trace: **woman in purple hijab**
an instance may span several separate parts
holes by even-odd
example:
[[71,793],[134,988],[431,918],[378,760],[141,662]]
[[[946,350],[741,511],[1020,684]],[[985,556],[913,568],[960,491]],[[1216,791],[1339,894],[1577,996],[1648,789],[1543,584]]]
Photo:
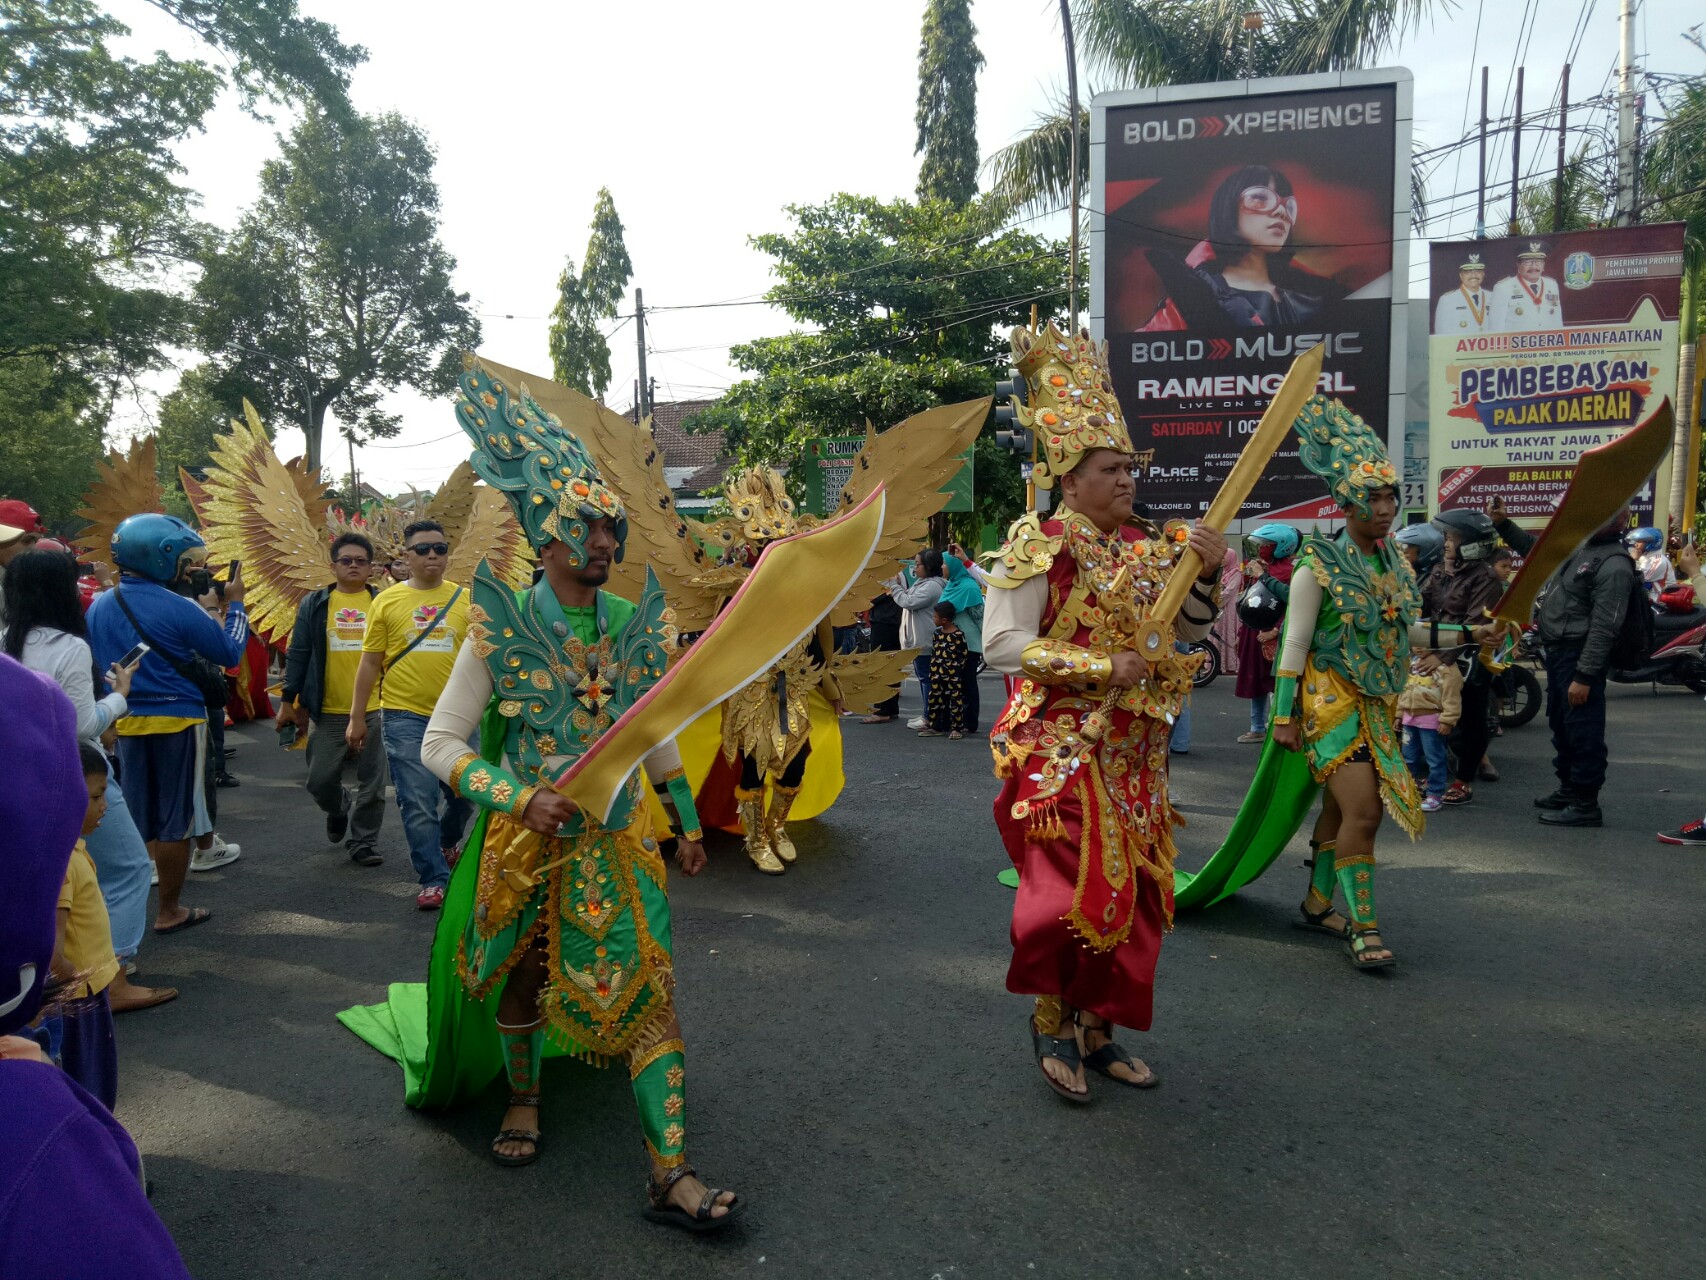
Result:
[[7,785],[0,789],[0,984],[0,1220],[0,1274],[9,1277],[135,1277],[144,1280],[187,1280],[188,1273],[169,1236],[141,1190],[139,1157],[130,1136],[105,1108],[44,1057],[36,1042],[11,1034],[28,1023],[37,1011],[53,951],[58,896],[87,805],[72,702],[58,686],[0,654],[0,759],[7,761]]

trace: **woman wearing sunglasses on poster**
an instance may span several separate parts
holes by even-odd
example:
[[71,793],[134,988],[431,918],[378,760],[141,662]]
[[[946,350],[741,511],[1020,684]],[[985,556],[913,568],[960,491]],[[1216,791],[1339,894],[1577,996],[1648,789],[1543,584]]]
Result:
[[1291,183],[1279,170],[1253,164],[1236,171],[1218,186],[1210,202],[1208,236],[1183,258],[1160,250],[1150,250],[1147,256],[1166,289],[1166,296],[1142,331],[1221,332],[1236,328],[1306,324],[1316,319],[1326,307],[1343,299],[1347,291],[1337,283],[1295,264],[1291,242],[1299,211]]

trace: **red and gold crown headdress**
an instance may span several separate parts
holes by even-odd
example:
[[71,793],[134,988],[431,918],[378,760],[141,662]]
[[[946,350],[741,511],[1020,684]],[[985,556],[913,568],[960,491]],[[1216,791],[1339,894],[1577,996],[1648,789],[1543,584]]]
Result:
[[1106,344],[1093,342],[1086,330],[1075,336],[1064,335],[1051,321],[1043,329],[1014,328],[1011,339],[1015,365],[1027,381],[1027,405],[1015,406],[1018,423],[1036,433],[1037,447],[1034,480],[1039,489],[1050,489],[1088,453],[1097,449],[1111,449],[1128,454],[1134,451],[1121,411],[1113,392]]

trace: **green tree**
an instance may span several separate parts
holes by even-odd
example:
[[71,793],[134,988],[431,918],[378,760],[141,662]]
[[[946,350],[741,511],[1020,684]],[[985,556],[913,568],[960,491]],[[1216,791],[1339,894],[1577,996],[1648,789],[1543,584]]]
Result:
[[161,346],[186,340],[188,316],[182,298],[165,273],[197,252],[205,230],[191,214],[192,195],[180,185],[175,146],[202,125],[223,87],[234,88],[251,111],[263,100],[316,100],[343,111],[348,73],[366,54],[339,43],[333,27],[297,16],[295,0],[153,0],[154,5],[203,38],[216,56],[205,61],[156,55],[146,63],[115,55],[108,45],[128,30],[93,0],[0,0],[0,360],[44,356],[113,375],[159,363]]
[[558,298],[551,314],[548,342],[555,381],[601,400],[611,381],[610,349],[597,323],[617,316],[633,267],[624,243],[624,229],[608,188],[600,188],[596,201],[582,274],[577,277],[573,257],[567,259],[558,280]]
[[[1243,76],[1294,75],[1371,66],[1434,9],[1451,7],[1449,0],[1249,0],[1248,4],[1221,0],[1073,0],[1072,13],[1078,52],[1087,69],[1116,89],[1233,80]],[[1064,204],[1070,196],[1070,112],[1062,101],[1041,112],[1031,131],[989,159],[992,188],[1012,209],[1040,209]],[[1078,185],[1088,181],[1089,111],[1080,111]],[[1244,30],[1244,13],[1254,10],[1264,17],[1260,31]]]
[[176,388],[160,399],[156,437],[157,468],[169,512],[182,515],[189,509],[179,477],[180,466],[195,475],[211,461],[214,438],[224,432],[232,419],[241,417],[241,394],[233,390],[229,379],[222,376],[214,365],[204,362],[182,373]]
[[[1065,308],[1063,244],[1003,226],[1000,208],[986,197],[960,207],[939,200],[918,204],[842,194],[821,205],[792,206],[793,232],[754,236],[750,243],[772,257],[777,283],[766,297],[808,329],[732,347],[731,360],[751,376],[731,387],[716,405],[688,421],[689,429],[721,428],[741,464],[784,464],[800,455],[801,443],[812,436],[858,434],[868,421],[882,429],[930,406],[989,394],[1008,357],[1007,330],[1028,320],[1034,303],[1045,316]],[[1013,456],[995,448],[990,424],[975,453],[976,523],[1001,523],[1022,508],[1023,488]]]
[[73,516],[101,458],[106,401],[87,377],[39,355],[0,360],[0,496],[23,498],[38,510],[49,527],[59,531],[82,525]]
[[942,199],[961,205],[975,196],[979,153],[976,131],[976,77],[986,61],[976,45],[976,29],[971,19],[970,0],[927,0],[919,51],[919,88],[915,119],[918,132],[915,153],[923,155],[917,187],[918,200]]
[[199,338],[222,372],[246,393],[269,421],[286,415],[305,429],[309,466],[319,466],[325,420],[331,413],[356,440],[397,435],[400,419],[380,408],[383,395],[405,384],[433,394],[450,391],[460,371],[460,352],[478,345],[480,326],[451,282],[454,260],[438,241],[439,193],[433,178],[434,150],[419,128],[395,113],[338,121],[324,111],[308,113],[260,172],[258,199],[223,246],[209,255],[197,289]]

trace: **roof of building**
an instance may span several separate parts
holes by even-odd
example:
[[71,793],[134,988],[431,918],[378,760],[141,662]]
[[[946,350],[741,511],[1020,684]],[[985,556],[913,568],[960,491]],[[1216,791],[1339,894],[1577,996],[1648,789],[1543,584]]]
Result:
[[681,426],[687,418],[715,404],[713,399],[658,402],[653,405],[652,424],[655,437],[662,452],[665,473],[676,493],[695,494],[720,484],[732,460],[725,450],[725,436],[722,431],[688,432]]

